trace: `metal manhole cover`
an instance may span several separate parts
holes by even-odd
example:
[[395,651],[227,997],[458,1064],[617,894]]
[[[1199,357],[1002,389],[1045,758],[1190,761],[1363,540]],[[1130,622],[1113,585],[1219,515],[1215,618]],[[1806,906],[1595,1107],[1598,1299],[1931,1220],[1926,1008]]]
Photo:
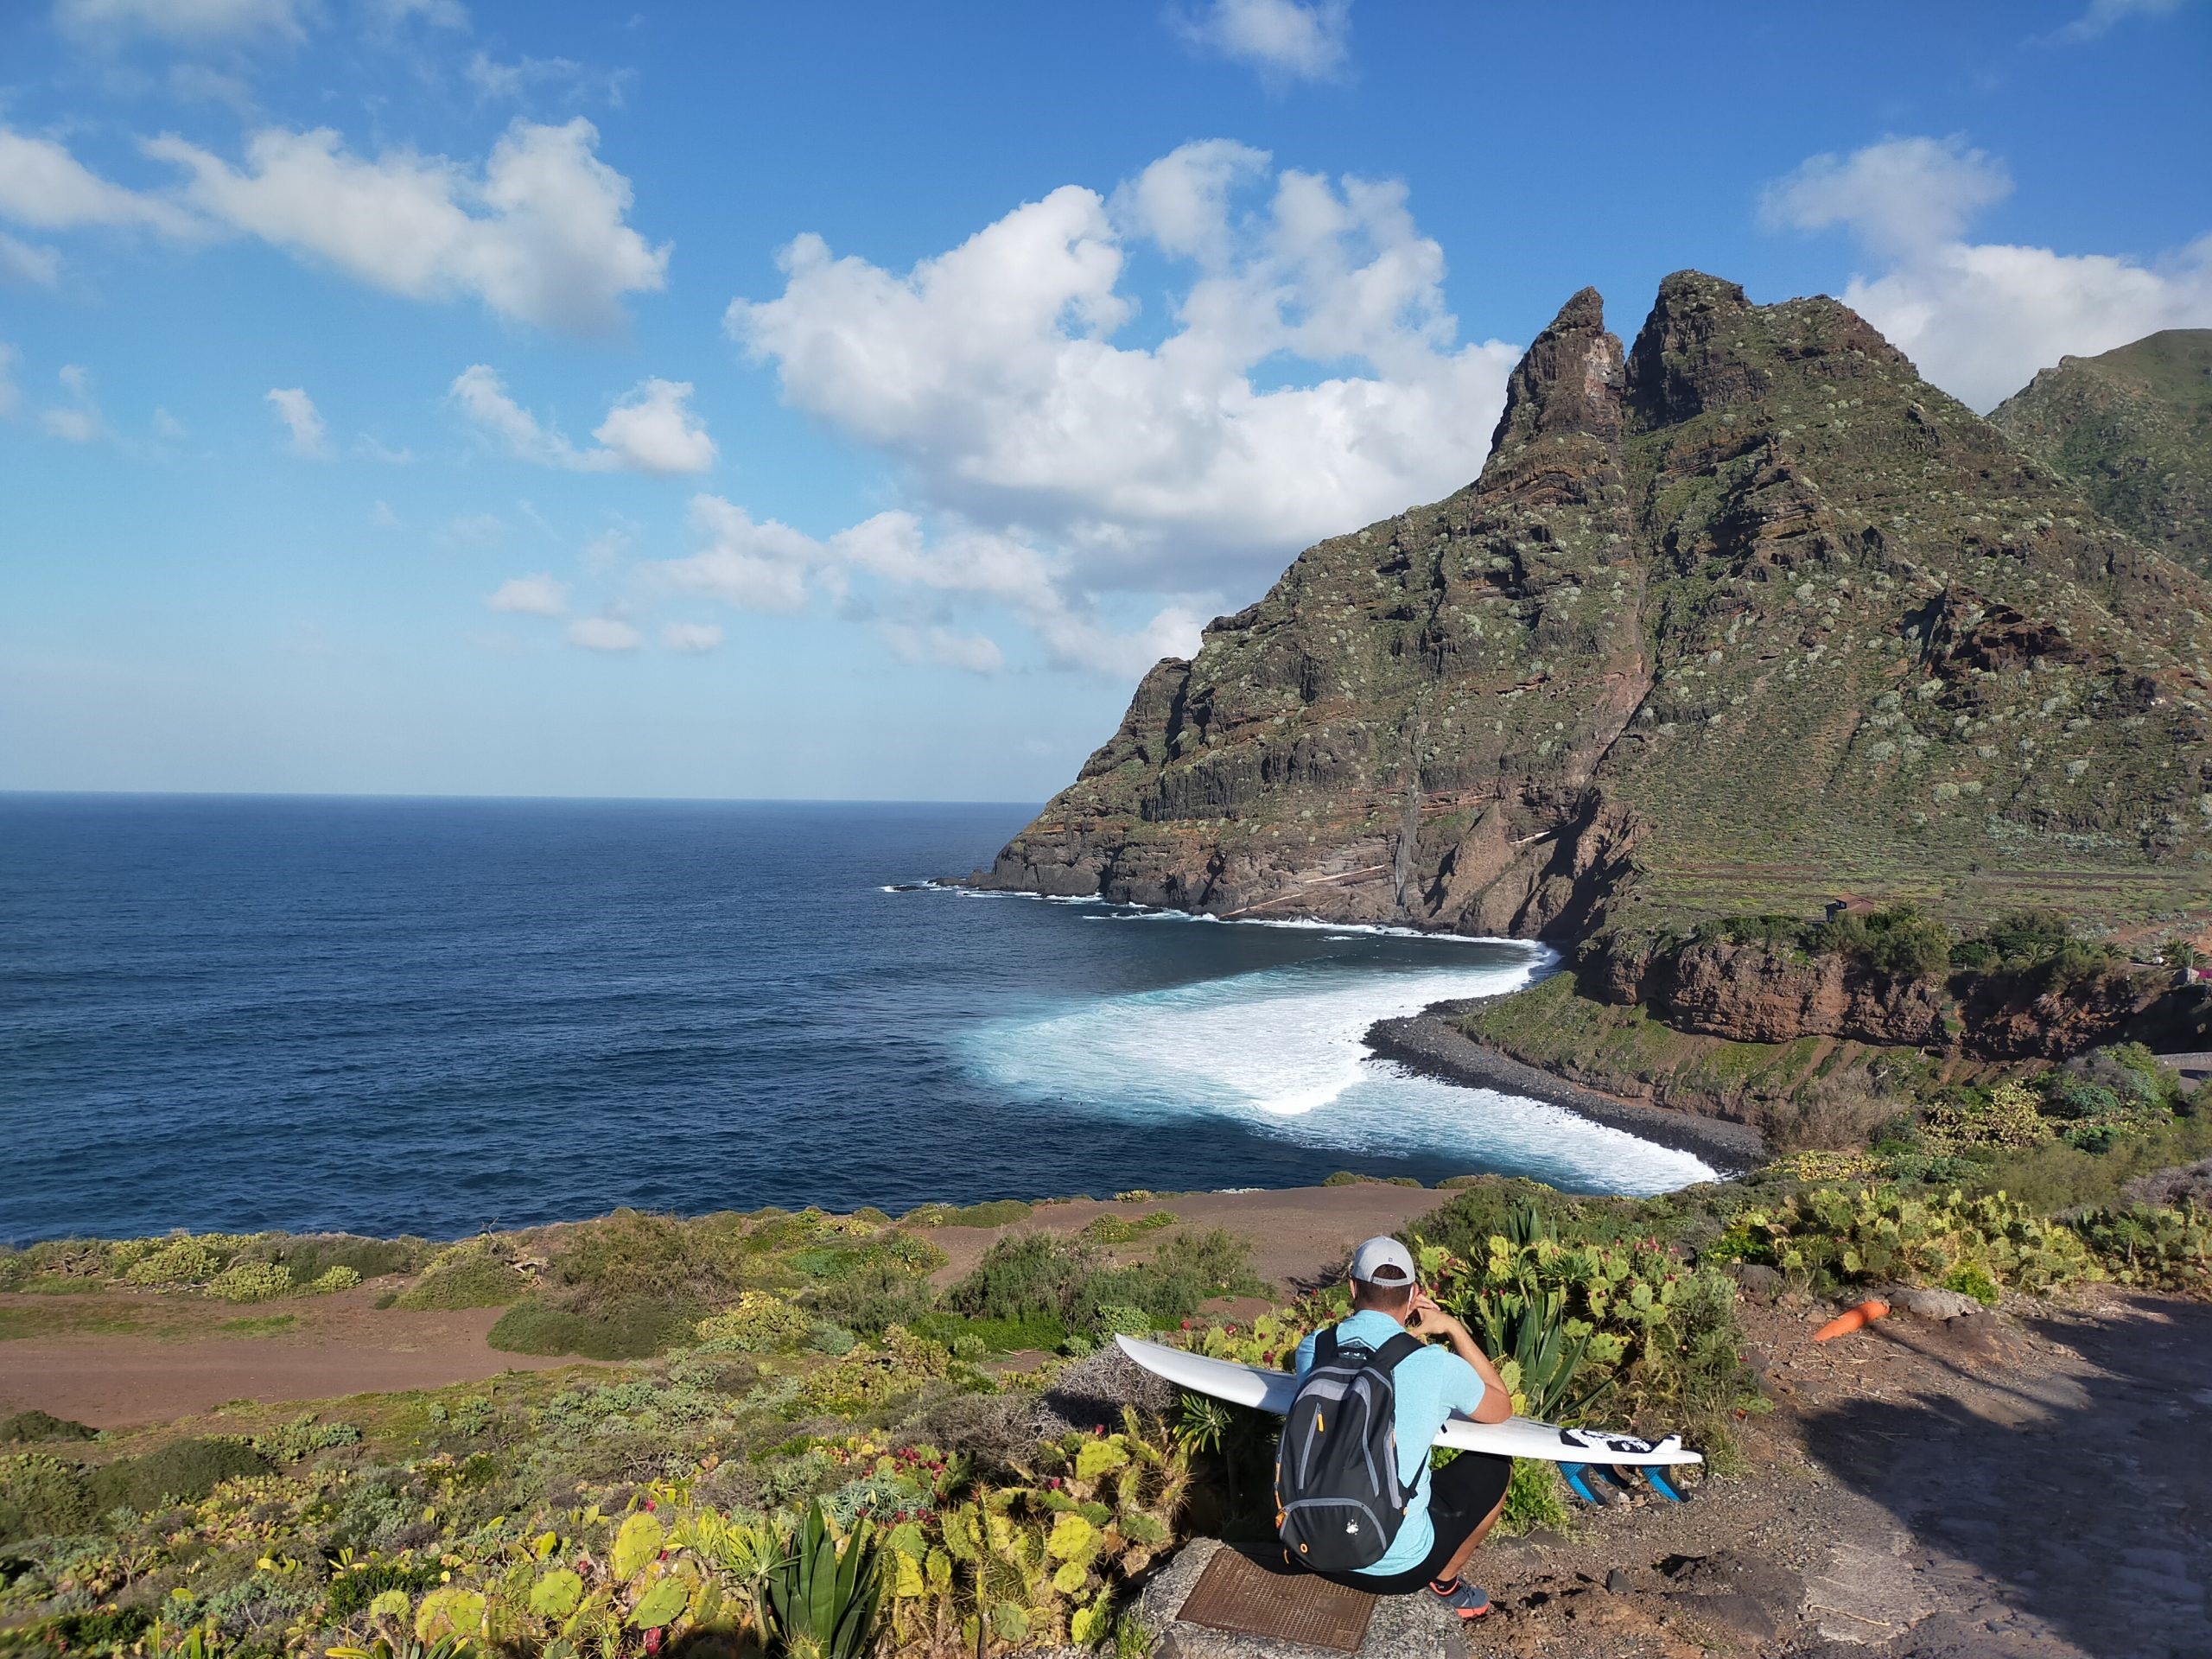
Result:
[[1283,1640],[1344,1653],[1357,1653],[1361,1647],[1375,1606],[1375,1597],[1280,1563],[1272,1564],[1225,1546],[1216,1552],[1177,1615],[1179,1620],[1224,1631]]

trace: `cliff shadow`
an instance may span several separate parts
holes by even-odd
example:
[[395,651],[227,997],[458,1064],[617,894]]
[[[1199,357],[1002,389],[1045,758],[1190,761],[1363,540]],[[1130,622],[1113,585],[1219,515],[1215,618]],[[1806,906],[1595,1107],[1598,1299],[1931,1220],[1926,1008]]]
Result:
[[2049,1364],[2037,1354],[1972,1365],[1923,1348],[1925,1388],[1904,1398],[1852,1400],[1807,1413],[1806,1446],[1841,1484],[1888,1510],[1943,1579],[1973,1584],[1942,1562],[1958,1561],[1990,1581],[1986,1593],[1949,1596],[1954,1617],[1965,1599],[1988,1603],[1967,1617],[2014,1609],[2042,1620],[2091,1655],[2164,1656],[2204,1651],[2212,1548],[2212,1306],[2149,1296],[2123,1299],[2094,1320],[2055,1316],[2023,1321],[2027,1329],[2088,1364]]

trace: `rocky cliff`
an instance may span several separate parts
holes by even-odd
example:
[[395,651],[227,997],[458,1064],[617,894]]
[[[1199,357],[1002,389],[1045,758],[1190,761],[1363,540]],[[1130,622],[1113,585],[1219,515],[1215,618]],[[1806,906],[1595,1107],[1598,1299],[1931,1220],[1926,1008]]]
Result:
[[2102,515],[2203,574],[2212,574],[2212,330],[2167,330],[2097,357],[2066,357],[1993,412],[1989,419],[2020,448],[2047,464],[2077,488]]
[[1935,387],[1853,312],[1827,298],[1754,307],[1734,284],[1689,272],[1671,276],[1625,355],[1590,289],[1572,298],[1519,364],[1480,480],[1447,499],[1307,549],[1259,603],[1211,624],[1193,661],[1164,660],[1144,678],[1120,728],[979,880],[995,887],[1109,896],[1236,917],[1299,913],[1531,937],[1751,907],[1805,909],[1832,892],[1913,895],[1955,917],[2030,901],[2119,918],[2203,906],[2212,878],[2212,594],[2199,576],[2095,515],[2071,486]]

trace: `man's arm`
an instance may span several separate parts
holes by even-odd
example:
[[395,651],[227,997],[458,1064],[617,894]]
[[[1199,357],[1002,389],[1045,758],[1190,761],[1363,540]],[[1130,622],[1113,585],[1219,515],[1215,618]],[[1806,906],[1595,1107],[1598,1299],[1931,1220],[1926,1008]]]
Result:
[[1406,1328],[1425,1339],[1436,1335],[1445,1337],[1453,1351],[1473,1369],[1484,1387],[1482,1395],[1471,1416],[1477,1422],[1497,1423],[1510,1418],[1513,1409],[1510,1394],[1489,1359],[1473,1340],[1463,1324],[1441,1310],[1425,1289],[1415,1289]]

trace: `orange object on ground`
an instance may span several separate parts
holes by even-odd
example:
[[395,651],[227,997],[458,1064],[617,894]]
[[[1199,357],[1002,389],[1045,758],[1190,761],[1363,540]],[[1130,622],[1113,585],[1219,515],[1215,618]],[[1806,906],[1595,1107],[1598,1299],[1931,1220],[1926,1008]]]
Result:
[[1847,1311],[1829,1322],[1815,1332],[1813,1339],[1817,1343],[1822,1343],[1860,1329],[1873,1320],[1887,1316],[1891,1310],[1886,1303],[1878,1300],[1870,1300]]

